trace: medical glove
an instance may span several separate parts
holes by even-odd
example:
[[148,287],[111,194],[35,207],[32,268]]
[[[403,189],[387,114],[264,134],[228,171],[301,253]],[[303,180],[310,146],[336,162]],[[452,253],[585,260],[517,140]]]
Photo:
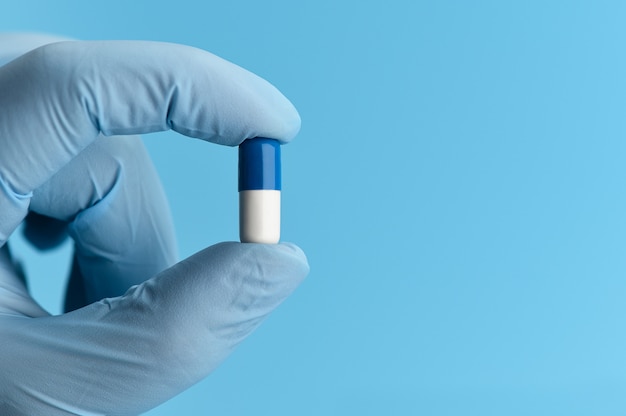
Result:
[[[250,137],[265,136],[288,143],[299,130],[299,116],[287,99],[266,81],[207,52],[181,45],[133,41],[87,42],[69,41],[49,44],[13,59],[15,55],[55,39],[31,35],[0,35],[0,72],[0,274],[0,415],[132,415],[151,409],[204,378],[292,292],[309,272],[306,257],[296,245],[223,243],[207,248],[177,264],[172,219],[156,172],[139,138],[132,135],[169,129],[218,144],[235,146]],[[38,247],[54,246],[66,232],[74,241],[75,253],[64,314],[52,317],[28,293],[24,272],[9,251],[8,237],[26,217],[26,236]]]

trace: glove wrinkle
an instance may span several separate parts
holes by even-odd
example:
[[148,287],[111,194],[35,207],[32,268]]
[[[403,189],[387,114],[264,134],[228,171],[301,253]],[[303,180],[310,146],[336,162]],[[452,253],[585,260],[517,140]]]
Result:
[[270,83],[238,66],[200,49],[177,44],[142,41],[62,41],[41,46],[0,67],[0,145],[0,176],[4,185],[0,191],[0,246],[4,242],[26,215],[27,203],[17,204],[12,199],[13,194],[28,195],[47,181],[102,134],[107,136],[142,134],[172,129],[184,135],[223,145],[235,146],[252,137],[272,137],[284,143],[291,141],[300,129],[300,117],[291,103]]
[[[0,317],[0,337],[3,347],[0,363],[3,386],[0,390],[0,400],[9,397],[28,411],[24,414],[140,414],[174,396],[207,376],[296,288],[308,272],[306,259],[300,250],[289,244],[272,245],[223,243],[208,248],[139,285],[130,288],[123,296],[105,299],[64,315],[32,319]],[[15,366],[15,361],[26,365]]]
[[0,81],[0,248],[29,211],[67,223],[67,231],[75,244],[74,262],[65,305],[73,311],[52,317],[29,296],[20,268],[13,260],[6,245],[0,249],[0,416],[110,415],[116,416],[140,414],[162,403],[206,377],[299,285],[309,271],[306,256],[294,245],[223,243],[207,248],[177,264],[175,237],[168,203],[153,165],[138,137],[112,135],[143,133],[168,129],[219,144],[234,146],[250,137],[264,136],[288,143],[299,130],[300,118],[291,103],[270,83],[243,69],[200,49],[167,43],[128,41],[60,42],[43,46],[14,59],[1,57]]

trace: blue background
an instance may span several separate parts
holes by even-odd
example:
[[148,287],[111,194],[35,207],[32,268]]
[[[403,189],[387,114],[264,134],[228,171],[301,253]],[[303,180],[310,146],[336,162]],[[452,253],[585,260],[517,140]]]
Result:
[[[204,48],[251,70],[275,84],[298,107],[304,123],[297,141],[283,148],[283,240],[298,242],[308,255],[313,271],[298,291],[210,377],[148,415],[184,415],[622,415],[626,413],[626,141],[626,3],[619,1],[334,1],[240,0],[216,2],[186,1],[35,1],[3,2],[0,29],[50,32],[86,39],[145,39],[178,42]],[[170,197],[182,257],[221,240],[237,240],[236,150],[164,133],[144,137]],[[42,256],[17,241],[37,299],[58,314],[70,246]]]

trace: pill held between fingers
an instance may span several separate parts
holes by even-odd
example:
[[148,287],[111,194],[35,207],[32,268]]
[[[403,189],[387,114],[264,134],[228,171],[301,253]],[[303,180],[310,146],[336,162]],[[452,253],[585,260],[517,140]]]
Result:
[[245,243],[258,243],[277,244],[280,238],[281,176],[280,145],[277,140],[265,138],[246,139],[239,147],[239,200],[240,242]]

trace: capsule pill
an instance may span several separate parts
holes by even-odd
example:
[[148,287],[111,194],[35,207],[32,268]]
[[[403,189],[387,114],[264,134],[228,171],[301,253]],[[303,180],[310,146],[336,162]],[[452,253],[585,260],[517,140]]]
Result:
[[240,242],[245,243],[258,243],[277,244],[280,238],[281,176],[280,145],[277,140],[264,138],[252,138],[244,141],[239,147],[239,202]]

